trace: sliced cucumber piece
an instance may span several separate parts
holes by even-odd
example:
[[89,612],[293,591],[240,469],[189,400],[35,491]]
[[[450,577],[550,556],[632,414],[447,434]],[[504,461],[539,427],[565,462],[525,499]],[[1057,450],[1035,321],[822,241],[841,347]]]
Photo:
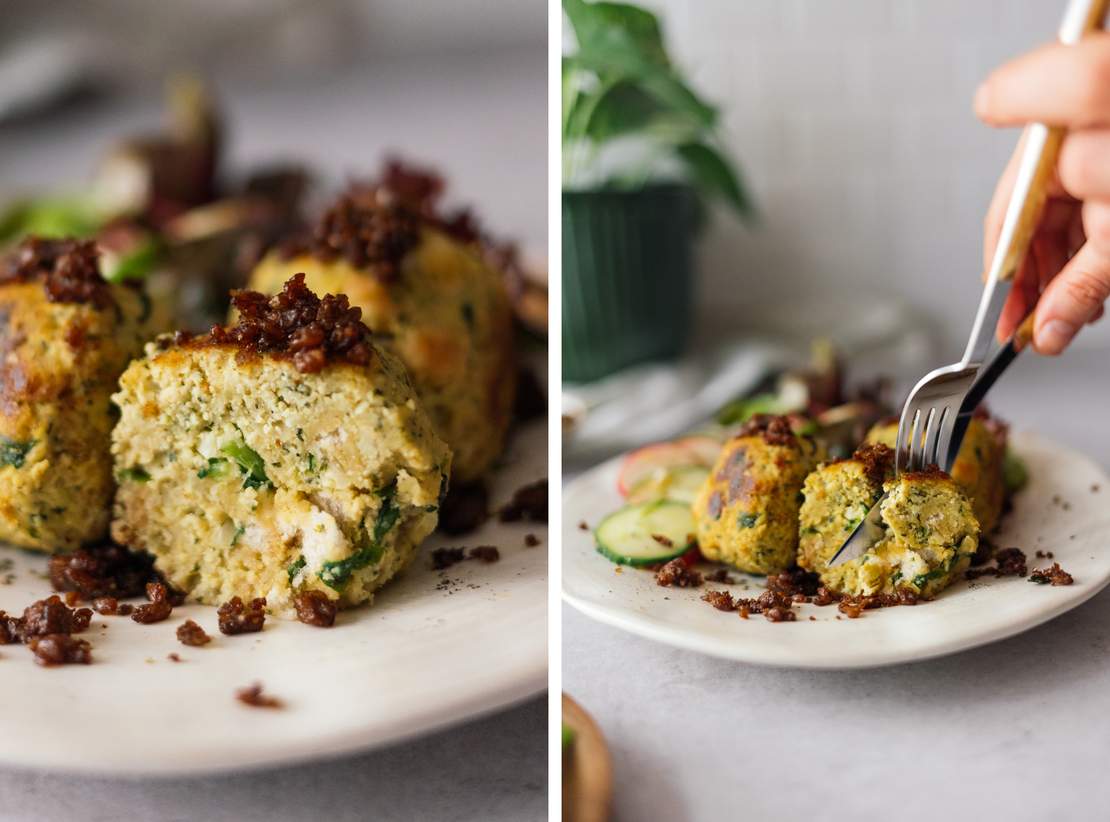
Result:
[[692,511],[688,505],[670,500],[660,500],[627,506],[608,516],[600,524],[594,533],[598,551],[615,563],[642,566],[665,562],[682,555],[694,542],[696,527]]
[[662,471],[641,481],[628,492],[628,503],[638,503],[666,499],[691,504],[710,473],[709,469],[701,466],[684,466]]

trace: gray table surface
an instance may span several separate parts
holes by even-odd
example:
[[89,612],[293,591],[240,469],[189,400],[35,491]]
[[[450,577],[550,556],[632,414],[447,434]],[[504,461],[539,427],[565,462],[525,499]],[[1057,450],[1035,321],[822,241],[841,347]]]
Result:
[[[230,115],[232,166],[291,158],[308,160],[326,183],[337,185],[349,176],[373,172],[384,152],[395,151],[445,170],[458,202],[474,203],[483,219],[501,235],[516,237],[535,253],[545,252],[547,232],[546,54],[542,43],[515,51],[386,64],[297,86],[258,89],[223,86],[219,91]],[[538,697],[508,711],[412,742],[357,757],[245,775],[200,779],[133,781],[73,778],[0,769],[0,820],[208,820],[494,820],[537,820],[547,816],[546,697]],[[156,128],[161,118],[160,101],[136,101],[81,106],[44,123],[0,124],[0,192],[79,186],[115,135]]]
[[[1104,768],[1110,752],[1110,599],[1106,591],[1079,608],[1039,628],[1000,643],[929,662],[861,672],[813,672],[767,669],[721,660],[651,642],[592,621],[566,606],[563,621],[563,689],[594,715],[609,742],[614,761],[616,820],[831,819],[1061,820],[1103,818],[1110,791]],[[996,389],[990,404],[1017,428],[1031,428],[1081,449],[1104,466],[1110,466],[1110,352],[1085,349],[1052,361],[1029,356],[1017,363]]]

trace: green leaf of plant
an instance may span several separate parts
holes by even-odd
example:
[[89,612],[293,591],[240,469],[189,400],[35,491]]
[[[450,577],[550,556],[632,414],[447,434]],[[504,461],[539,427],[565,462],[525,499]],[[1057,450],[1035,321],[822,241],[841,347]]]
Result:
[[641,88],[656,99],[662,108],[691,117],[701,128],[710,128],[716,123],[717,111],[701,100],[670,68],[651,62],[630,45],[628,35],[618,31],[606,36],[605,41],[589,46],[584,46],[574,58],[578,65],[596,73],[604,82],[613,83],[623,79],[633,80]]
[[657,17],[649,11],[629,4],[612,2],[594,2],[587,6],[605,24],[621,28],[631,36],[644,55],[664,66],[669,65],[669,60],[664,47],[661,28]]
[[654,97],[646,92],[631,81],[623,80],[605,86],[593,107],[584,129],[586,136],[598,142],[645,129],[665,111]]
[[676,147],[676,153],[684,163],[693,183],[705,193],[722,197],[727,202],[743,217],[754,217],[754,209],[742,186],[736,173],[729,162],[719,151],[703,142],[691,142]]
[[579,91],[578,69],[572,61],[564,57],[562,61],[562,81],[561,85],[562,97],[562,132],[565,137],[568,133],[568,125],[571,115],[580,96]]
[[626,79],[633,80],[665,106],[677,111],[686,111],[705,127],[712,127],[717,113],[689,89],[672,69],[667,59],[658,22],[654,15],[630,5],[619,3],[588,3],[583,0],[564,0],[563,8],[575,32],[579,49],[574,59],[578,65],[595,72],[604,84]]

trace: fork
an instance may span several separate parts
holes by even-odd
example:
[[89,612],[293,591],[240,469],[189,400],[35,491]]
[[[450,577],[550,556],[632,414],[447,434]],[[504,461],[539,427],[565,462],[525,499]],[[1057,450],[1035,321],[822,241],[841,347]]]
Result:
[[[974,409],[963,409],[964,401],[991,347],[999,318],[1018,269],[1025,258],[1035,229],[1042,214],[1047,193],[1047,184],[1053,173],[1064,133],[1061,127],[1050,128],[1038,122],[1026,130],[1026,143],[998,242],[965,351],[959,362],[936,369],[919,381],[908,397],[901,416],[895,451],[896,472],[920,470],[932,464],[949,471],[963,437],[957,420]],[[1084,33],[1099,28],[1106,11],[1107,0],[1071,0],[1059,32],[1060,41],[1068,44],[1077,43]]]
[[[1032,312],[1022,320],[1017,333],[991,364],[989,380],[976,381],[993,345],[997,324],[1018,270],[1026,256],[1046,200],[1048,182],[1054,171],[1065,129],[1037,123],[1026,128],[1025,144],[997,245],[964,354],[958,363],[935,369],[919,381],[909,395],[901,414],[895,449],[895,473],[921,470],[933,464],[948,472],[954,462],[969,421],[987,389],[1032,336]],[[1110,0],[1070,0],[1059,30],[1059,40],[1067,45],[1077,43],[1085,33],[1100,28]],[[828,563],[831,568],[864,554],[882,534],[878,502]]]

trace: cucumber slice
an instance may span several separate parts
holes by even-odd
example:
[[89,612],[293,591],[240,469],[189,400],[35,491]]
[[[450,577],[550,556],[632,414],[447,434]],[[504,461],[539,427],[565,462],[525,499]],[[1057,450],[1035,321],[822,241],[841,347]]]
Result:
[[691,504],[710,473],[709,469],[701,466],[684,466],[661,471],[657,474],[642,480],[630,490],[627,498],[629,503],[640,503],[663,499]]
[[595,532],[598,552],[615,563],[642,566],[665,562],[682,555],[694,542],[696,527],[692,511],[688,505],[668,500],[661,500],[627,506],[608,516],[599,525]]

